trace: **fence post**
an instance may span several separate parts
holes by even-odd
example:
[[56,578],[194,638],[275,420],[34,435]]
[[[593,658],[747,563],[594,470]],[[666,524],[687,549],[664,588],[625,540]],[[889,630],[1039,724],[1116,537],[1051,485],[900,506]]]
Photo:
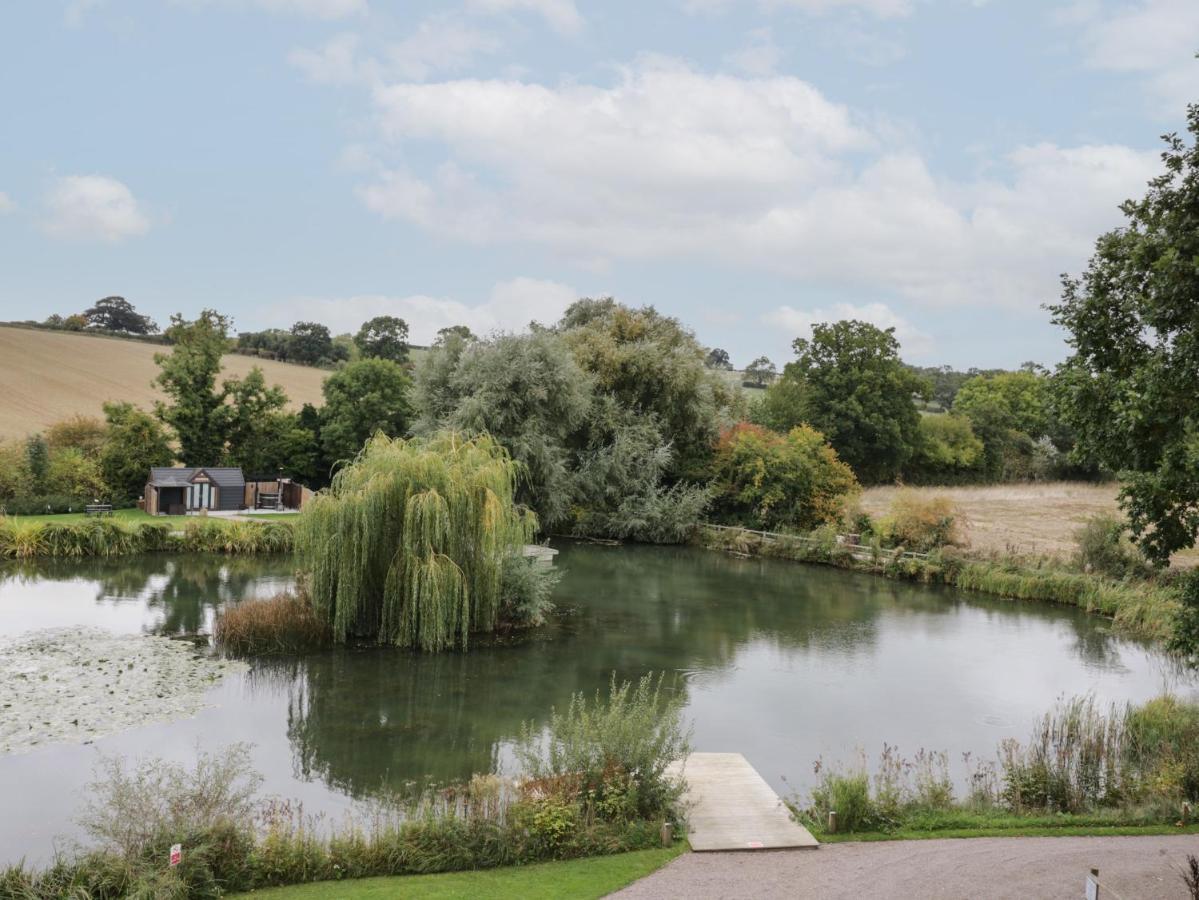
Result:
[[834,834],[837,832],[837,812],[831,809],[828,814],[828,827],[827,829],[829,833]]
[[1086,879],[1085,888],[1085,900],[1100,900],[1099,870],[1096,868],[1092,868]]
[[667,821],[664,821],[661,826],[660,833],[661,842],[663,847],[669,847],[672,845],[673,835],[673,824]]

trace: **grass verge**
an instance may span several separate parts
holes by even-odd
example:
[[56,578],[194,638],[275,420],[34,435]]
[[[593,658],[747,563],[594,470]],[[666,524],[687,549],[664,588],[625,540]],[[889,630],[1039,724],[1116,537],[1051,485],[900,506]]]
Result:
[[821,833],[814,835],[823,843],[866,842],[905,840],[953,839],[992,837],[1059,837],[1144,836],[1180,834],[1199,834],[1199,825],[1178,826],[1164,825],[1060,825],[1040,826],[1013,824],[1006,826],[950,828],[936,830],[924,830],[902,829],[891,832],[870,832],[835,834]]
[[157,522],[162,523],[163,519],[152,516],[137,508],[116,509],[110,517],[87,516],[84,512],[43,515],[16,515],[7,517],[15,523],[56,523],[71,524],[102,519],[114,519],[129,523],[140,523]]
[[485,897],[494,900],[556,900],[563,897],[580,898],[601,898],[651,873],[687,850],[686,843],[680,843],[671,848],[628,852],[610,856],[468,872],[390,877],[328,882],[262,890],[230,896],[264,898],[271,900],[323,900],[328,897],[349,900],[381,900],[395,897],[440,899],[444,898]]

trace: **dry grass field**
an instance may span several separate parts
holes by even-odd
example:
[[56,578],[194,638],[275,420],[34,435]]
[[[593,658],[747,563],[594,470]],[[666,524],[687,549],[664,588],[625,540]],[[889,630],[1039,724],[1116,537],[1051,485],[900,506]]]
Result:
[[[167,347],[106,337],[0,326],[0,439],[27,435],[75,414],[101,416],[103,401],[129,401],[148,409],[161,395],[150,385],[158,370],[152,358],[156,352],[170,351]],[[245,375],[255,363],[263,369],[269,384],[281,384],[296,409],[305,402],[321,403],[321,383],[330,373],[319,369],[229,354],[224,361],[224,375]]]
[[[925,494],[950,496],[966,520],[966,534],[972,549],[1009,554],[1044,554],[1066,557],[1075,551],[1075,533],[1088,518],[1099,513],[1121,516],[1117,501],[1117,485],[1079,482],[1050,482],[951,487],[922,487],[909,489]],[[861,499],[861,507],[873,517],[886,514],[897,487],[885,486],[865,489]],[[1193,550],[1177,556],[1173,562],[1179,565],[1199,565],[1199,552]]]

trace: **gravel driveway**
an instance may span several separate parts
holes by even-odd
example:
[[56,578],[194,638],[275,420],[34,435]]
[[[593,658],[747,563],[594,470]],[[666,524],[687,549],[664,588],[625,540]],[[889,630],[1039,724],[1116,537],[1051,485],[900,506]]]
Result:
[[725,853],[689,853],[613,896],[633,900],[771,898],[859,898],[909,900],[1036,898],[1083,900],[1085,876],[1091,867],[1100,869],[1101,900],[1190,900],[1180,874],[1188,853],[1199,855],[1199,835],[1119,837],[989,838],[830,844],[815,850],[766,851]]

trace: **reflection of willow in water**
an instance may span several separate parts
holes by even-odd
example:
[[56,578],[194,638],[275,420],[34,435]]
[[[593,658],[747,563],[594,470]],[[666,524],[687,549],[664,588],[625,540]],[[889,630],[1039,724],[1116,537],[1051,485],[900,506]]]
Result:
[[95,583],[96,603],[110,605],[135,604],[162,612],[159,621],[145,630],[158,634],[190,634],[208,630],[215,612],[224,604],[280,591],[292,585],[290,557],[243,557],[202,554],[148,554],[135,557],[42,560],[5,567],[0,573],[0,585],[7,579],[84,580]]

